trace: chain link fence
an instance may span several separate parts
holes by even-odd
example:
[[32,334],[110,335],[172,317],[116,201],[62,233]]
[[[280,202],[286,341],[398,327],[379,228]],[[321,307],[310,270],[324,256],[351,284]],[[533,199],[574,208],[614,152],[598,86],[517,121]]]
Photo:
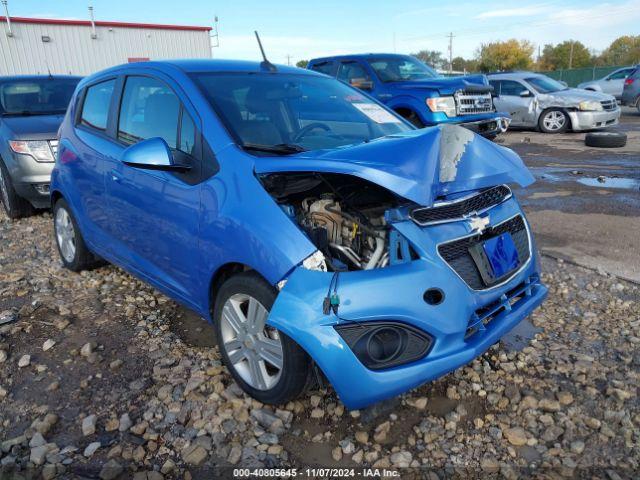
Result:
[[569,87],[575,87],[580,83],[599,79],[624,66],[615,66],[597,67],[589,67],[569,69],[563,69],[551,71],[544,71],[538,72],[557,80],[566,82]]

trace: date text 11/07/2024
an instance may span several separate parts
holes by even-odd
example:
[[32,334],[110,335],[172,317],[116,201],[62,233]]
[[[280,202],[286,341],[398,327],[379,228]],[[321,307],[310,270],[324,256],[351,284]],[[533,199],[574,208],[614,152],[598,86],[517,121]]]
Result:
[[381,468],[363,468],[359,469],[351,468],[285,468],[265,469],[261,468],[255,469],[233,469],[233,478],[400,478],[400,472],[397,470]]

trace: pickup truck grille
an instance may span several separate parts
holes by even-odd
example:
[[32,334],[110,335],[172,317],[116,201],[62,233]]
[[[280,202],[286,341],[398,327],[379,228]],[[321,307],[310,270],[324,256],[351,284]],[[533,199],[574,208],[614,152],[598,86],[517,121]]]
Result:
[[457,115],[468,115],[493,112],[494,108],[491,93],[472,93],[463,91],[459,91],[454,95],[456,106]]
[[469,250],[472,246],[507,232],[511,234],[517,250],[521,266],[510,274],[509,279],[526,264],[530,257],[530,248],[528,231],[522,216],[518,215],[487,230],[484,233],[463,238],[439,245],[438,252],[451,268],[474,290],[482,290],[490,287],[484,281]]
[[414,209],[410,212],[410,216],[416,224],[423,226],[460,220],[472,214],[479,214],[503,202],[511,197],[511,190],[505,184],[487,189],[475,195],[454,201],[434,205],[433,207],[424,208],[420,207]]
[[607,111],[611,111],[616,109],[617,107],[617,102],[614,100],[605,100],[607,101],[602,101],[601,104],[604,110]]
[[51,151],[53,155],[54,160],[55,160],[57,156],[58,146],[59,141],[56,139],[52,140],[49,140],[49,144]]

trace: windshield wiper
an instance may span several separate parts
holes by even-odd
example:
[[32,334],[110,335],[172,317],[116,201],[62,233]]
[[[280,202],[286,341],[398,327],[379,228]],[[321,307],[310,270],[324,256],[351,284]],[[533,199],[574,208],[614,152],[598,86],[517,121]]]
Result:
[[272,145],[259,144],[249,143],[243,143],[241,146],[244,150],[257,151],[280,154],[284,155],[289,154],[299,153],[307,151],[305,148],[300,145],[296,144],[292,144],[284,143]]

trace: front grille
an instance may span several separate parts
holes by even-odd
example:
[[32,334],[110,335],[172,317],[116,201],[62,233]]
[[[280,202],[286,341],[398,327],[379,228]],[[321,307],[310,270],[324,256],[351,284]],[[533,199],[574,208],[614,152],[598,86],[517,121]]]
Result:
[[456,106],[457,115],[468,115],[492,112],[494,111],[491,93],[474,93],[459,91],[454,94]]
[[49,145],[53,155],[53,157],[55,160],[57,156],[58,146],[59,141],[57,139],[55,140],[51,140],[49,141]]
[[410,212],[411,218],[419,225],[424,226],[429,224],[440,223],[458,220],[475,213],[480,213],[493,207],[501,203],[511,197],[511,191],[505,184],[482,191],[474,196],[454,201],[428,208],[416,208]]
[[509,220],[487,229],[484,233],[452,241],[438,246],[438,251],[441,256],[458,275],[474,290],[481,290],[490,287],[484,281],[469,251],[473,246],[504,233],[510,233],[516,247],[521,266],[527,262],[530,256],[529,238],[524,220],[520,214]]
[[617,107],[617,102],[614,100],[605,100],[607,101],[602,101],[601,104],[604,110],[607,111],[611,111],[616,109]]

